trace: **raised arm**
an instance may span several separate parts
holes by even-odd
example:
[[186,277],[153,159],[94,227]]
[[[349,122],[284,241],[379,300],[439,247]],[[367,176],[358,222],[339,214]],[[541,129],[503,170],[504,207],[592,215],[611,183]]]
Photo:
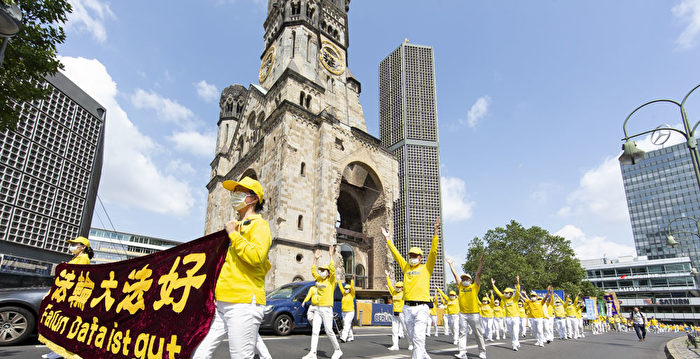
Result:
[[491,279],[493,290],[501,299],[502,301],[504,296],[501,292],[500,292],[495,284],[495,281],[492,277]]
[[514,302],[516,303],[519,301],[520,297],[521,286],[520,285],[520,278],[518,274],[516,277],[516,285]]
[[388,270],[385,270],[387,282],[387,284],[389,291],[392,296],[396,293],[391,281],[389,274],[390,274]]
[[354,299],[355,295],[355,287],[354,280],[354,276],[353,274],[353,279],[351,279],[351,284],[350,282],[351,287],[350,289],[350,293]]
[[437,289],[442,298],[444,303],[447,304],[448,300],[448,296],[438,287]]
[[402,255],[399,252],[391,239],[389,232],[383,227],[382,228],[382,232],[386,240],[387,244],[387,245],[395,260],[399,265],[400,268],[403,269],[406,267],[406,261]]
[[[495,307],[494,300],[495,302],[494,294],[493,290],[490,290],[490,302],[489,304],[492,308]],[[493,282],[493,279],[492,280]]]
[[485,252],[482,252],[481,256],[480,256],[478,268],[473,282],[480,286],[481,277],[482,269],[483,259]]
[[334,258],[335,250],[335,245],[331,244],[329,248],[329,253],[330,259],[328,267],[329,267],[329,277],[332,282],[336,281],[335,272]]
[[455,279],[456,283],[458,287],[461,285],[461,280],[459,276],[457,274],[453,266],[453,260],[449,258],[446,261],[448,264]]
[[314,260],[312,265],[311,272],[313,277],[317,282],[320,278],[320,277],[317,272],[317,264],[318,260],[320,257],[320,249],[317,249],[314,254]]
[[437,252],[439,241],[438,235],[440,226],[440,218],[438,217],[434,224],[434,231],[430,251],[426,263],[426,267],[430,273],[432,273],[437,259]]

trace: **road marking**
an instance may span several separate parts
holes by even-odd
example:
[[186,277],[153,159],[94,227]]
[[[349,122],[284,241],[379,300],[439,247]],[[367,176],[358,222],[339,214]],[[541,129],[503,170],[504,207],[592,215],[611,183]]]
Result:
[[[459,349],[458,347],[452,347],[452,348],[436,350],[428,350],[430,353],[439,354],[456,351],[460,350]],[[484,346],[488,346],[501,345],[507,344],[510,342],[488,342],[484,344],[486,345]],[[527,342],[536,341],[536,339],[527,339],[523,340],[520,340],[520,342]],[[478,345],[470,345],[466,347],[468,348],[466,349],[473,349],[478,347]]]
[[394,355],[385,356],[377,357],[372,357],[375,359],[393,359],[406,358],[410,357],[409,355],[401,354],[398,354]]

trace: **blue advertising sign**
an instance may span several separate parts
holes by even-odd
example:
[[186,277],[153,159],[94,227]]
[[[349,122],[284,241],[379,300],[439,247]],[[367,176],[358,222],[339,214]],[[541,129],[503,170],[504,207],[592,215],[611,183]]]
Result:
[[380,304],[372,303],[372,316],[371,325],[390,326],[392,321],[393,313],[393,305],[389,304]]
[[[562,290],[554,290],[553,292],[555,296],[557,296],[562,299],[563,302],[564,298],[564,291]],[[547,290],[534,290],[537,294],[538,296],[542,298],[547,294]]]
[[586,319],[591,320],[593,320],[597,318],[596,307],[595,299],[587,298],[583,301],[585,302],[586,310]]

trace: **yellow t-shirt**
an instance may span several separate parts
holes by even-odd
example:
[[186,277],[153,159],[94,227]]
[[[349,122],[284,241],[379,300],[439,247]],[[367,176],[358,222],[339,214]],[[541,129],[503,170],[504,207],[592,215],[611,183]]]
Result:
[[355,311],[354,306],[355,291],[354,280],[351,280],[350,287],[350,292],[345,294],[345,289],[342,284],[343,283],[338,283],[339,288],[343,294],[342,303],[342,312],[351,312]]
[[528,307],[530,316],[534,318],[544,318],[544,314],[543,305],[544,305],[543,300],[537,300],[533,301],[528,299],[525,299],[525,303]]
[[402,312],[404,304],[404,291],[399,291],[395,290],[391,283],[391,281],[389,277],[387,277],[387,282],[390,294],[392,295],[393,311],[398,313]]
[[333,259],[331,258],[328,265],[329,275],[325,279],[320,276],[317,272],[317,266],[312,264],[312,275],[316,281],[316,287],[318,288],[319,302],[318,306],[323,307],[332,307],[334,302],[334,292],[336,284],[335,267]]
[[491,318],[495,317],[494,316],[494,310],[491,305],[492,304],[485,304],[487,305],[480,304],[480,312],[482,317]]
[[451,315],[460,313],[460,303],[458,298],[452,299],[449,298],[442,290],[438,288],[438,290],[444,302],[447,303],[447,314]]
[[269,224],[258,213],[245,218],[239,224],[238,231],[229,233],[230,245],[215,288],[215,296],[216,300],[233,303],[251,303],[254,296],[256,304],[266,305],[265,288],[265,277],[271,266],[267,256],[271,243]]
[[421,264],[412,267],[403,257],[399,252],[391,240],[387,240],[388,246],[394,258],[404,274],[404,301],[409,301],[430,302],[430,280],[435,264],[437,257],[437,250],[439,242],[438,236],[436,234],[432,239],[431,247],[425,265]]
[[516,284],[516,289],[513,295],[509,299],[504,295],[494,286],[494,292],[499,296],[501,300],[501,304],[505,309],[505,317],[518,317],[520,316],[517,304],[519,300],[520,296],[520,286]]
[[[491,304],[491,306],[493,309],[495,318],[504,318],[505,314],[504,303],[499,301],[499,305]],[[495,303],[492,295],[491,302],[491,303]]]
[[432,300],[433,304],[432,308],[430,308],[430,315],[432,316],[436,316],[437,314],[438,301],[437,297],[431,297],[431,302]]
[[319,298],[318,294],[317,293],[317,289],[315,286],[311,286],[313,287],[310,287],[305,298],[303,301],[304,304],[310,300],[311,304],[311,305],[318,306]]
[[522,307],[518,306],[518,309],[520,318],[527,318],[526,310],[524,306]]
[[461,282],[458,287],[459,299],[459,308],[460,312],[466,314],[470,314],[479,313],[480,309],[478,295],[480,288],[480,284],[473,283],[468,286],[464,286]]
[[556,318],[565,318],[566,316],[566,312],[564,308],[564,305],[562,301],[557,299],[554,303],[554,313]]
[[67,264],[87,265],[91,264],[90,263],[90,260],[89,256],[85,253],[81,253],[81,254],[72,258]]

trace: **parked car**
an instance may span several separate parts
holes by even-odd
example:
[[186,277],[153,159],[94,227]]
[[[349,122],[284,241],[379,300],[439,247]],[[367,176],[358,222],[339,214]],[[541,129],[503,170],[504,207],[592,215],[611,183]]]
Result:
[[36,333],[36,326],[40,305],[43,298],[49,291],[50,287],[39,287],[35,288],[18,288],[0,289],[0,346],[14,345],[22,342],[27,339],[32,335]]
[[[266,297],[266,304],[264,317],[261,325],[261,329],[273,330],[278,335],[289,335],[292,331],[311,327],[307,317],[307,313],[310,302],[303,307],[301,305],[309,289],[316,284],[313,281],[288,283],[270,292]],[[337,285],[334,291],[334,303],[333,310],[334,330],[338,331],[342,330],[342,295]]]

